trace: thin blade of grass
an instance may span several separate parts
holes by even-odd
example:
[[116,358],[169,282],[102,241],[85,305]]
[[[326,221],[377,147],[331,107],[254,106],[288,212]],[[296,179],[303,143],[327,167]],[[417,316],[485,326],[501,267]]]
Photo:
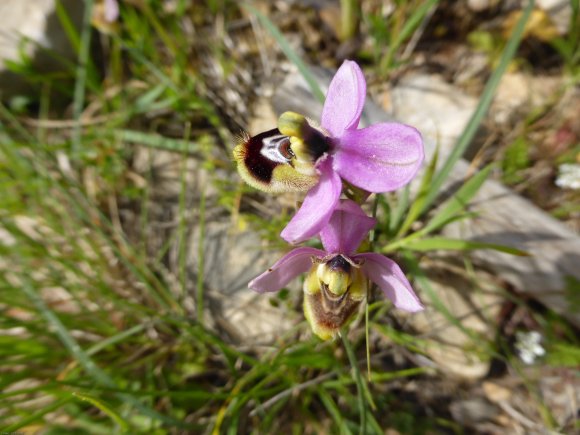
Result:
[[417,376],[425,374],[430,372],[430,369],[423,367],[416,367],[408,369],[400,370],[392,372],[374,373],[373,376],[373,381],[378,383],[391,381],[396,379],[400,379],[408,377]]
[[478,105],[461,136],[441,169],[434,178],[431,187],[431,189],[423,206],[423,212],[427,210],[437,197],[442,186],[449,176],[454,166],[464,153],[466,149],[474,137],[489,108],[501,79],[508,67],[516,52],[523,35],[526,24],[534,7],[535,2],[531,0],[528,4],[515,27],[513,32],[503,52],[498,65],[488,81],[485,87]]
[[91,396],[84,394],[73,392],[72,396],[82,401],[87,402],[94,406],[102,412],[111,418],[119,428],[122,433],[125,433],[129,431],[129,424],[116,412],[108,405],[103,402],[103,401]]
[[206,198],[205,184],[202,188],[199,209],[199,227],[198,250],[198,273],[196,287],[196,307],[197,319],[200,325],[203,325],[204,297],[204,283],[205,251],[204,247],[205,233],[205,220]]
[[406,210],[408,209],[409,205],[410,189],[408,184],[402,190],[397,196],[397,201],[395,206],[390,208],[391,212],[389,218],[388,225],[389,223],[389,229],[391,233],[395,231],[398,228]]
[[324,102],[325,96],[320,87],[316,79],[309,69],[306,65],[290,45],[287,40],[272,21],[249,3],[244,3],[244,5],[251,13],[257,17],[260,22],[264,27],[276,41],[284,53],[291,62],[295,64],[299,71],[305,79],[313,94],[320,102]]
[[153,148],[164,149],[164,150],[188,153],[193,153],[200,150],[199,144],[188,140],[168,138],[157,134],[148,133],[130,130],[117,130],[115,133],[118,139],[124,141],[147,146]]
[[396,237],[398,238],[405,234],[411,226],[420,215],[431,187],[431,183],[437,166],[439,152],[439,148],[437,147],[429,165],[423,177],[419,191],[416,198],[413,202],[405,219],[398,232]]
[[60,408],[71,401],[72,397],[62,399],[48,405],[42,409],[35,413],[31,414],[27,416],[23,419],[15,423],[8,426],[2,427],[2,433],[11,434],[21,433],[18,430],[22,428],[40,420],[43,416]]
[[134,326],[113,336],[107,338],[92,346],[86,351],[87,355],[92,356],[98,353],[102,350],[109,346],[119,343],[135,334],[136,334],[146,329],[146,328],[152,323],[149,322],[140,324]]
[[417,241],[426,235],[454,221],[473,216],[471,213],[461,213],[479,190],[489,175],[493,165],[489,165],[469,179],[454,195],[443,204],[437,214],[420,230],[409,235],[403,239],[399,239],[385,246],[381,250],[382,253],[388,253]]
[[401,31],[397,33],[395,39],[389,44],[389,48],[387,53],[380,64],[380,70],[384,73],[388,72],[388,69],[391,65],[393,57],[403,42],[408,39],[428,14],[431,9],[436,6],[439,0],[429,0],[418,7],[416,9],[405,23]]
[[339,428],[341,434],[348,435],[352,435],[352,433],[348,427],[348,426],[344,424],[344,420],[338,407],[330,394],[323,388],[318,388],[318,395],[328,412],[333,419],[337,428]]
[[60,23],[64,30],[69,42],[72,46],[74,50],[77,54],[80,52],[81,42],[79,35],[66,10],[61,1],[60,0],[56,2],[56,13]]
[[80,46],[78,52],[78,62],[76,72],[76,76],[73,103],[73,117],[77,122],[73,130],[72,141],[74,155],[78,156],[81,148],[81,136],[82,128],[80,120],[82,114],[85,98],[86,83],[87,77],[88,64],[90,53],[90,45],[92,29],[91,24],[93,9],[93,0],[84,0],[85,9],[83,19],[80,41]]
[[491,243],[474,241],[470,240],[454,239],[443,237],[433,237],[413,241],[403,246],[407,249],[414,251],[425,252],[435,250],[452,250],[467,251],[485,249],[495,250],[517,256],[529,256],[530,254],[525,251],[515,248],[509,246]]
[[421,231],[422,234],[427,234],[441,227],[446,223],[455,215],[461,211],[464,210],[471,200],[479,190],[491,172],[492,166],[489,165],[472,177],[443,205],[440,210],[427,224]]
[[[78,56],[81,52],[83,42],[79,34],[66,9],[60,0],[56,2],[56,11],[59,22],[63,28],[69,42]],[[92,89],[98,88],[99,84],[99,77],[97,69],[92,59],[89,57],[87,60],[87,68],[88,80]]]
[[[71,355],[96,382],[106,387],[115,388],[116,384],[113,379],[102,370],[95,363],[85,351],[81,347],[72,336],[64,324],[60,320],[53,311],[51,311],[34,289],[26,276],[21,275],[22,285],[22,290],[35,306],[55,332],[63,344]],[[130,403],[146,416],[170,425],[185,428],[189,427],[188,425],[169,417],[160,414],[156,411],[143,405],[139,400],[128,394],[124,393],[118,395],[123,400]]]

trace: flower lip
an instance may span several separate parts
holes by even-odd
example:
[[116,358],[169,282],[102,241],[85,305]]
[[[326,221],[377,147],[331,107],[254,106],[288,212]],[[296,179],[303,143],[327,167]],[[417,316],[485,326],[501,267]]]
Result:
[[250,169],[253,176],[258,180],[264,183],[270,183],[272,179],[274,170],[278,165],[283,164],[282,159],[283,155],[281,153],[273,160],[272,156],[276,157],[276,155],[273,151],[275,143],[280,143],[280,141],[275,141],[275,138],[285,137],[276,128],[251,137],[247,138],[239,152],[245,166]]
[[264,138],[262,147],[260,150],[260,154],[272,161],[284,164],[291,164],[292,159],[295,155],[290,146],[290,138],[281,134]]
[[296,166],[298,162],[295,154],[291,148],[291,138],[276,129],[272,129],[252,137],[247,134],[243,134],[233,151],[233,155],[238,165],[238,172],[247,183],[260,190],[268,192],[278,192],[306,191],[318,183],[318,176],[314,170],[310,174],[297,170]]
[[337,308],[338,305],[341,305],[349,293],[349,288],[342,294],[338,295],[332,292],[327,284],[321,283],[321,289],[323,293],[323,300],[327,300],[329,302],[335,307],[332,308]]

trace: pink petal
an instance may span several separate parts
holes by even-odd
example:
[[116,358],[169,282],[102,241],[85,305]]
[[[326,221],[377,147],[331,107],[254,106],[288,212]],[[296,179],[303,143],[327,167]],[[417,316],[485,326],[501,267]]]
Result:
[[119,8],[118,1],[116,0],[105,0],[104,3],[104,17],[106,22],[111,23],[117,20],[117,19],[119,15]]
[[411,312],[416,312],[425,309],[414,292],[409,282],[400,268],[395,262],[380,254],[374,253],[364,253],[353,256],[353,259],[357,260],[361,258],[365,260],[361,267],[362,271],[368,278],[379,286],[387,298],[393,302],[394,306],[400,309]]
[[424,156],[423,142],[420,133],[414,128],[400,123],[379,123],[363,129],[345,131],[334,156],[334,168],[342,177],[357,187],[376,193],[393,191],[407,184],[415,175],[423,162]]
[[345,60],[331,81],[326,97],[321,118],[321,125],[335,137],[339,138],[346,129],[355,129],[358,125],[362,112],[366,95],[366,82],[363,74],[359,66],[353,61]]
[[293,279],[303,273],[307,272],[312,267],[312,257],[324,257],[326,253],[318,249],[307,247],[301,247],[292,250],[275,263],[272,267],[251,281],[248,285],[249,288],[260,293],[278,291],[286,285]]
[[325,250],[329,253],[340,253],[348,255],[352,254],[358,247],[366,235],[376,224],[376,220],[366,215],[359,205],[351,200],[343,200],[336,208],[328,224],[320,231],[320,237]]
[[320,173],[320,182],[308,192],[301,207],[281,233],[281,237],[288,242],[295,244],[304,241],[317,235],[320,231],[328,222],[334,210],[338,203],[342,188],[341,178],[332,170],[332,159],[327,157],[317,165]]

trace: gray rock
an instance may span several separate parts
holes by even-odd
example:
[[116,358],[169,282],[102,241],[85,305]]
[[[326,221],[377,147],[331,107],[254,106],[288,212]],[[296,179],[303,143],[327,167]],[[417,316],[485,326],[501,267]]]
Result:
[[[8,70],[7,62],[22,62],[22,56],[30,59],[30,63],[36,72],[49,73],[65,69],[64,60],[72,60],[77,57],[56,14],[56,0],[1,0],[0,5],[0,17],[2,17],[2,25],[0,29],[0,98],[4,99],[16,95],[33,92],[34,88],[23,77]],[[84,2],[79,0],[61,0],[62,6],[67,12],[72,23],[80,30],[84,8]]]

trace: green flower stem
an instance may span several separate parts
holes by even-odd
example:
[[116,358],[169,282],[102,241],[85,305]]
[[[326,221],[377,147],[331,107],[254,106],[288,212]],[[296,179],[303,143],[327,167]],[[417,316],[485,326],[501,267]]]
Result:
[[341,41],[348,41],[357,35],[360,13],[360,6],[358,0],[341,0],[341,20],[340,37]]

